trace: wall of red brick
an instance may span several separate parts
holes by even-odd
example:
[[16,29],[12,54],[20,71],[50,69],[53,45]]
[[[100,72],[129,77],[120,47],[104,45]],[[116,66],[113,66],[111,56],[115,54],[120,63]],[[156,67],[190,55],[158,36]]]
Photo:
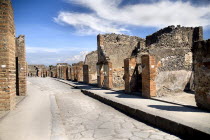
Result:
[[25,41],[25,36],[21,35],[20,36],[16,38],[16,58],[18,58],[18,71],[19,87],[19,95],[21,96],[25,96],[26,94],[26,77],[27,73],[26,68],[26,56]]
[[0,17],[1,15],[0,22],[0,110],[9,110],[14,108],[15,106],[16,87],[15,82],[16,84],[15,57],[15,30],[13,12],[12,6],[10,0],[0,0]]
[[154,56],[144,55],[142,57],[142,96],[145,97],[149,98],[152,97],[156,96],[156,83],[155,81],[157,68],[156,63],[155,57]]

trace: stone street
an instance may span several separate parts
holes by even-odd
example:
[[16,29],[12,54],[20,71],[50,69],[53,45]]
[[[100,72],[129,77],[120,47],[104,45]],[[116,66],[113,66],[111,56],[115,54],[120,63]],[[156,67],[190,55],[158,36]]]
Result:
[[63,140],[67,139],[72,140],[77,139],[82,140],[115,140],[119,139],[121,140],[162,139],[166,139],[170,140],[179,138],[131,118],[108,106],[83,94],[80,90],[59,82],[51,78],[28,78],[28,96],[18,105],[16,109],[12,111],[0,121],[0,140],[29,140],[41,140],[56,139]]

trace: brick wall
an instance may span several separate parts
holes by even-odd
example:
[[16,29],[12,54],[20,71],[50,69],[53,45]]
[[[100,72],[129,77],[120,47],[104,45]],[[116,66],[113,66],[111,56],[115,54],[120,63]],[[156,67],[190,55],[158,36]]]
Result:
[[15,63],[15,30],[13,12],[12,6],[10,0],[0,0],[0,110],[9,110],[14,108],[15,106],[16,87],[15,82],[16,82]]
[[25,96],[26,94],[26,74],[27,76],[26,67],[26,57],[25,40],[25,36],[21,35],[20,36],[16,38],[16,58],[18,61],[18,65],[16,69],[17,73],[16,77],[19,77],[15,80],[19,80],[19,95],[21,96]]
[[156,96],[156,84],[155,79],[157,74],[157,70],[156,61],[154,56],[147,55],[143,55],[142,58],[142,96],[145,97],[149,98],[152,97]]

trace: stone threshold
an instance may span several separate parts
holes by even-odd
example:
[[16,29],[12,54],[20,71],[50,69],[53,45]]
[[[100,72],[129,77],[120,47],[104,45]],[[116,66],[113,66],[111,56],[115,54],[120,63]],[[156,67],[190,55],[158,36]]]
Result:
[[185,106],[168,103],[155,100],[148,99],[133,95],[124,94],[122,93],[109,90],[102,89],[85,84],[81,83],[62,80],[56,79],[57,80],[64,83],[69,85],[75,88],[81,89],[83,93],[108,105],[113,107],[118,110],[138,120],[149,124],[156,127],[185,139],[189,139],[210,138],[210,113],[200,109],[196,108],[190,108]]

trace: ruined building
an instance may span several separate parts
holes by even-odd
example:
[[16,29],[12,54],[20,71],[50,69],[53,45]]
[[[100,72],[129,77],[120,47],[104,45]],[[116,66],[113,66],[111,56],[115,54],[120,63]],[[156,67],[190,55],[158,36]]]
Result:
[[65,80],[69,79],[68,74],[69,73],[68,70],[69,65],[66,63],[58,63],[56,67],[57,67],[57,78],[64,79]]
[[25,51],[24,36],[19,36],[16,41],[15,34],[14,17],[12,5],[10,0],[0,0],[0,111],[3,110],[9,110],[14,108],[16,103],[16,95],[25,95],[26,93],[26,74]]
[[26,74],[30,77],[46,77],[49,75],[48,72],[49,74],[48,70],[49,68],[44,65],[28,65],[28,74]]
[[26,74],[30,77],[33,77],[38,76],[38,71],[36,66],[32,65],[28,65],[28,68],[27,73],[29,74]]
[[204,40],[200,41],[194,43],[193,50],[194,69],[194,73],[195,91],[195,96],[196,102],[198,107],[204,108],[210,110],[210,38],[209,40],[203,41]]
[[50,65],[49,68],[49,77],[51,77],[56,78],[57,76],[57,67],[55,66]]
[[194,84],[191,82],[193,77],[192,68],[192,52],[191,50],[193,46],[194,41],[203,40],[202,27],[198,27],[194,28],[190,27],[170,26],[165,28],[164,28],[151,35],[146,37],[146,47],[148,50],[148,55],[142,56],[142,86],[142,90],[143,96],[147,97],[158,96],[162,96],[171,92],[183,91],[188,84],[190,85]]
[[124,89],[125,85],[124,78],[123,80],[124,74],[124,59],[129,58],[133,55],[134,57],[139,50],[141,44],[143,49],[145,40],[141,38],[133,36],[122,35],[114,34],[106,34],[104,35],[98,35],[97,39],[98,45],[98,53],[97,72],[98,86],[110,89]]
[[71,80],[79,82],[83,82],[83,67],[84,63],[85,62],[81,61],[80,62],[72,64],[71,69],[70,67],[71,71],[70,69],[71,75],[70,73],[71,77]]
[[98,58],[98,53],[97,51],[93,51],[86,55],[85,61],[83,67],[83,79],[84,83],[91,84],[97,84],[97,70],[96,66]]

